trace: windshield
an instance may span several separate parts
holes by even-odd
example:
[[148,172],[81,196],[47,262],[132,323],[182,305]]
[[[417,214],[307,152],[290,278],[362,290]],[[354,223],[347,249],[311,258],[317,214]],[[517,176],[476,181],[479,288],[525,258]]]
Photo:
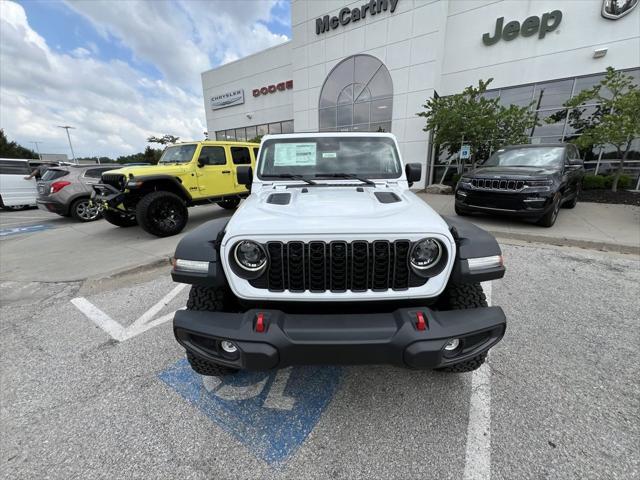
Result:
[[191,161],[193,157],[197,144],[190,144],[188,145],[180,145],[168,147],[165,149],[158,163],[187,163]]
[[525,147],[527,148],[500,150],[496,151],[482,166],[536,167],[558,167],[563,165],[563,155],[564,147]]
[[386,137],[299,137],[295,138],[269,139],[263,142],[259,163],[258,178],[295,176],[309,178],[341,178],[354,177],[383,179],[401,177],[401,167],[394,141]]

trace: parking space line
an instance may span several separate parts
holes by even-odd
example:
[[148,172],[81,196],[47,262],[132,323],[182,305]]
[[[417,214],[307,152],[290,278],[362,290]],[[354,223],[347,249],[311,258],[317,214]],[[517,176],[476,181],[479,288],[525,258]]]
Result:
[[123,341],[126,337],[125,329],[108,315],[91,303],[86,299],[82,297],[71,299],[71,303],[75,306],[88,318],[117,341]]
[[129,328],[133,330],[138,328],[142,325],[146,324],[150,320],[175,298],[188,284],[179,284],[159,301],[148,310],[135,321]]
[[[463,480],[489,480],[491,476],[491,436],[490,423],[491,419],[490,402],[491,373],[489,364],[485,362],[480,368],[472,372],[471,383],[471,392],[468,423]],[[492,285],[490,281],[482,284],[489,306],[492,302]]]

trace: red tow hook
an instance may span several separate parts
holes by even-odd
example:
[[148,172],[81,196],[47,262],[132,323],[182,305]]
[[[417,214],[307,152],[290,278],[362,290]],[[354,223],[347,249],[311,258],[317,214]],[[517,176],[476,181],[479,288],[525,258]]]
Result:
[[256,318],[255,329],[256,333],[261,333],[265,332],[264,314],[262,313],[258,313]]
[[427,326],[427,324],[423,313],[421,312],[416,312],[416,320],[417,318],[416,325],[416,329],[420,331],[422,331],[426,330]]

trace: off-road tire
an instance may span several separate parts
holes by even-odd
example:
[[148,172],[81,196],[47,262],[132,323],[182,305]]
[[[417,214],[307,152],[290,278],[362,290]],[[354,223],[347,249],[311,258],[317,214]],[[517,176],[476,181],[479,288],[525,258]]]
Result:
[[[484,307],[488,306],[487,300],[480,283],[472,283],[464,284],[450,283],[439,299],[438,308],[444,310],[452,310],[476,308]],[[445,367],[436,370],[450,373],[460,373],[469,372],[478,369],[485,361],[487,354],[484,353],[462,362]]]
[[137,225],[137,221],[134,215],[128,215],[115,211],[105,209],[107,210],[103,210],[102,215],[105,220],[113,225],[124,228],[133,226]]
[[91,212],[90,210],[86,210],[83,212],[82,206],[86,204],[85,209],[87,209],[89,204],[90,200],[89,198],[81,198],[74,201],[71,206],[69,210],[71,217],[80,222],[89,222],[97,220],[101,217],[101,213],[96,205],[96,212],[95,216],[90,216]]
[[544,227],[549,228],[555,224],[561,204],[561,197],[559,192],[554,200],[553,207],[537,221],[537,224]]
[[222,208],[229,210],[233,210],[237,208],[240,202],[240,198],[232,198],[230,199],[226,199],[217,203],[217,205],[221,207]]
[[[181,232],[188,222],[188,210],[183,199],[177,195],[170,192],[162,191],[155,191],[144,196],[138,203],[136,207],[136,218],[142,229],[149,233],[158,237],[166,237],[175,235]],[[161,219],[161,214],[166,215]],[[170,213],[173,217],[168,217]]]
[[192,369],[197,373],[204,376],[215,376],[220,377],[238,372],[238,370],[233,368],[216,364],[200,358],[188,351],[186,353],[187,359]]

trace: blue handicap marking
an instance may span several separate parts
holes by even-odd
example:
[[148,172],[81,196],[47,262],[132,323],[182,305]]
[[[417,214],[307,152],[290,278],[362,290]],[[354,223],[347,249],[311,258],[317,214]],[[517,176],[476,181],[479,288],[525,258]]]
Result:
[[271,372],[241,372],[221,378],[202,376],[192,371],[186,359],[182,359],[159,374],[159,378],[175,390],[188,401],[197,407],[211,419],[242,442],[258,457],[273,465],[284,462],[297,450],[315,426],[338,388],[342,372],[342,367],[320,366],[291,367]]
[[0,237],[5,236],[27,233],[31,233],[48,229],[53,228],[51,225],[43,224],[38,225],[34,225],[4,229],[0,229]]

